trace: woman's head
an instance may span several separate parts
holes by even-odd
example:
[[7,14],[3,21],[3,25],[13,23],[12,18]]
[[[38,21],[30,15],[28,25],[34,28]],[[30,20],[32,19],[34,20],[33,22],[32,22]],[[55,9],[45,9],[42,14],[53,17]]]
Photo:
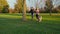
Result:
[[39,10],[39,8],[36,8],[36,10]]

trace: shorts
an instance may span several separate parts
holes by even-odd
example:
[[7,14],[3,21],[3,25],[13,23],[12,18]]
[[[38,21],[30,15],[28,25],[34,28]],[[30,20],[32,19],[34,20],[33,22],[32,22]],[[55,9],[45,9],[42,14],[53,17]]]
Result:
[[37,14],[36,13],[36,18],[39,19],[39,15]]

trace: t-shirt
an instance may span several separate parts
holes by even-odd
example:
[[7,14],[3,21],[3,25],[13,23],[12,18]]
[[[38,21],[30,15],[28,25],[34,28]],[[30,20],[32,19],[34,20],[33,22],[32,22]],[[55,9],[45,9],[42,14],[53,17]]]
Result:
[[36,10],[36,14],[40,15],[39,14],[39,10]]
[[30,13],[34,13],[34,10],[32,9],[31,8]]

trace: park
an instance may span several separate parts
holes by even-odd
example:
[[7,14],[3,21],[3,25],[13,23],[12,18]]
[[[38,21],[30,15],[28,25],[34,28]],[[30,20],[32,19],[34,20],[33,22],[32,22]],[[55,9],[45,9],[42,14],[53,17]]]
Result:
[[[39,16],[42,16],[42,21],[41,22],[37,22],[37,20],[36,20],[36,15],[35,15],[36,13],[34,12],[34,17],[33,17],[33,20],[31,19],[31,14],[28,11],[27,7],[26,7],[26,1],[21,1],[21,0],[17,1],[17,4],[15,4],[15,8],[13,9],[12,8],[9,9],[9,7],[6,2],[6,4],[4,4],[1,2],[1,5],[0,5],[0,34],[60,34],[60,5],[58,7],[55,8],[53,8],[53,6],[50,1],[50,3],[48,3],[49,1],[46,2],[47,9],[46,7],[44,7],[45,10],[42,9],[40,9],[42,11],[39,13]],[[38,4],[35,6],[36,8],[40,8],[38,7]],[[22,4],[18,2],[24,2]],[[1,6],[1,5],[4,5],[4,6]],[[38,1],[37,2],[38,2]],[[6,6],[5,5],[6,5]],[[53,9],[52,8],[53,8]],[[26,9],[27,9],[27,10]]]

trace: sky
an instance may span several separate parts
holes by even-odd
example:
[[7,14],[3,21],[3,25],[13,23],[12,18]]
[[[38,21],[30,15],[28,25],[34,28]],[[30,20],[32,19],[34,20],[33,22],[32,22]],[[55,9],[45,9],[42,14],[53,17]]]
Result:
[[[27,7],[35,7],[36,5],[37,0],[26,0]],[[14,8],[14,4],[16,3],[16,0],[7,0],[8,4],[9,4],[10,8]],[[45,0],[38,0],[38,4],[41,4],[39,6],[40,8],[45,6],[44,3],[45,5]],[[60,0],[53,0],[53,4],[55,7],[59,5],[60,5]]]
[[14,4],[16,3],[16,0],[7,0],[8,4],[9,4],[10,8],[14,8]]
[[36,2],[38,4],[40,8],[45,6],[44,3],[45,5],[45,0],[38,0],[38,3],[37,0],[32,0],[30,1],[28,0],[26,1],[27,7],[36,7]]

